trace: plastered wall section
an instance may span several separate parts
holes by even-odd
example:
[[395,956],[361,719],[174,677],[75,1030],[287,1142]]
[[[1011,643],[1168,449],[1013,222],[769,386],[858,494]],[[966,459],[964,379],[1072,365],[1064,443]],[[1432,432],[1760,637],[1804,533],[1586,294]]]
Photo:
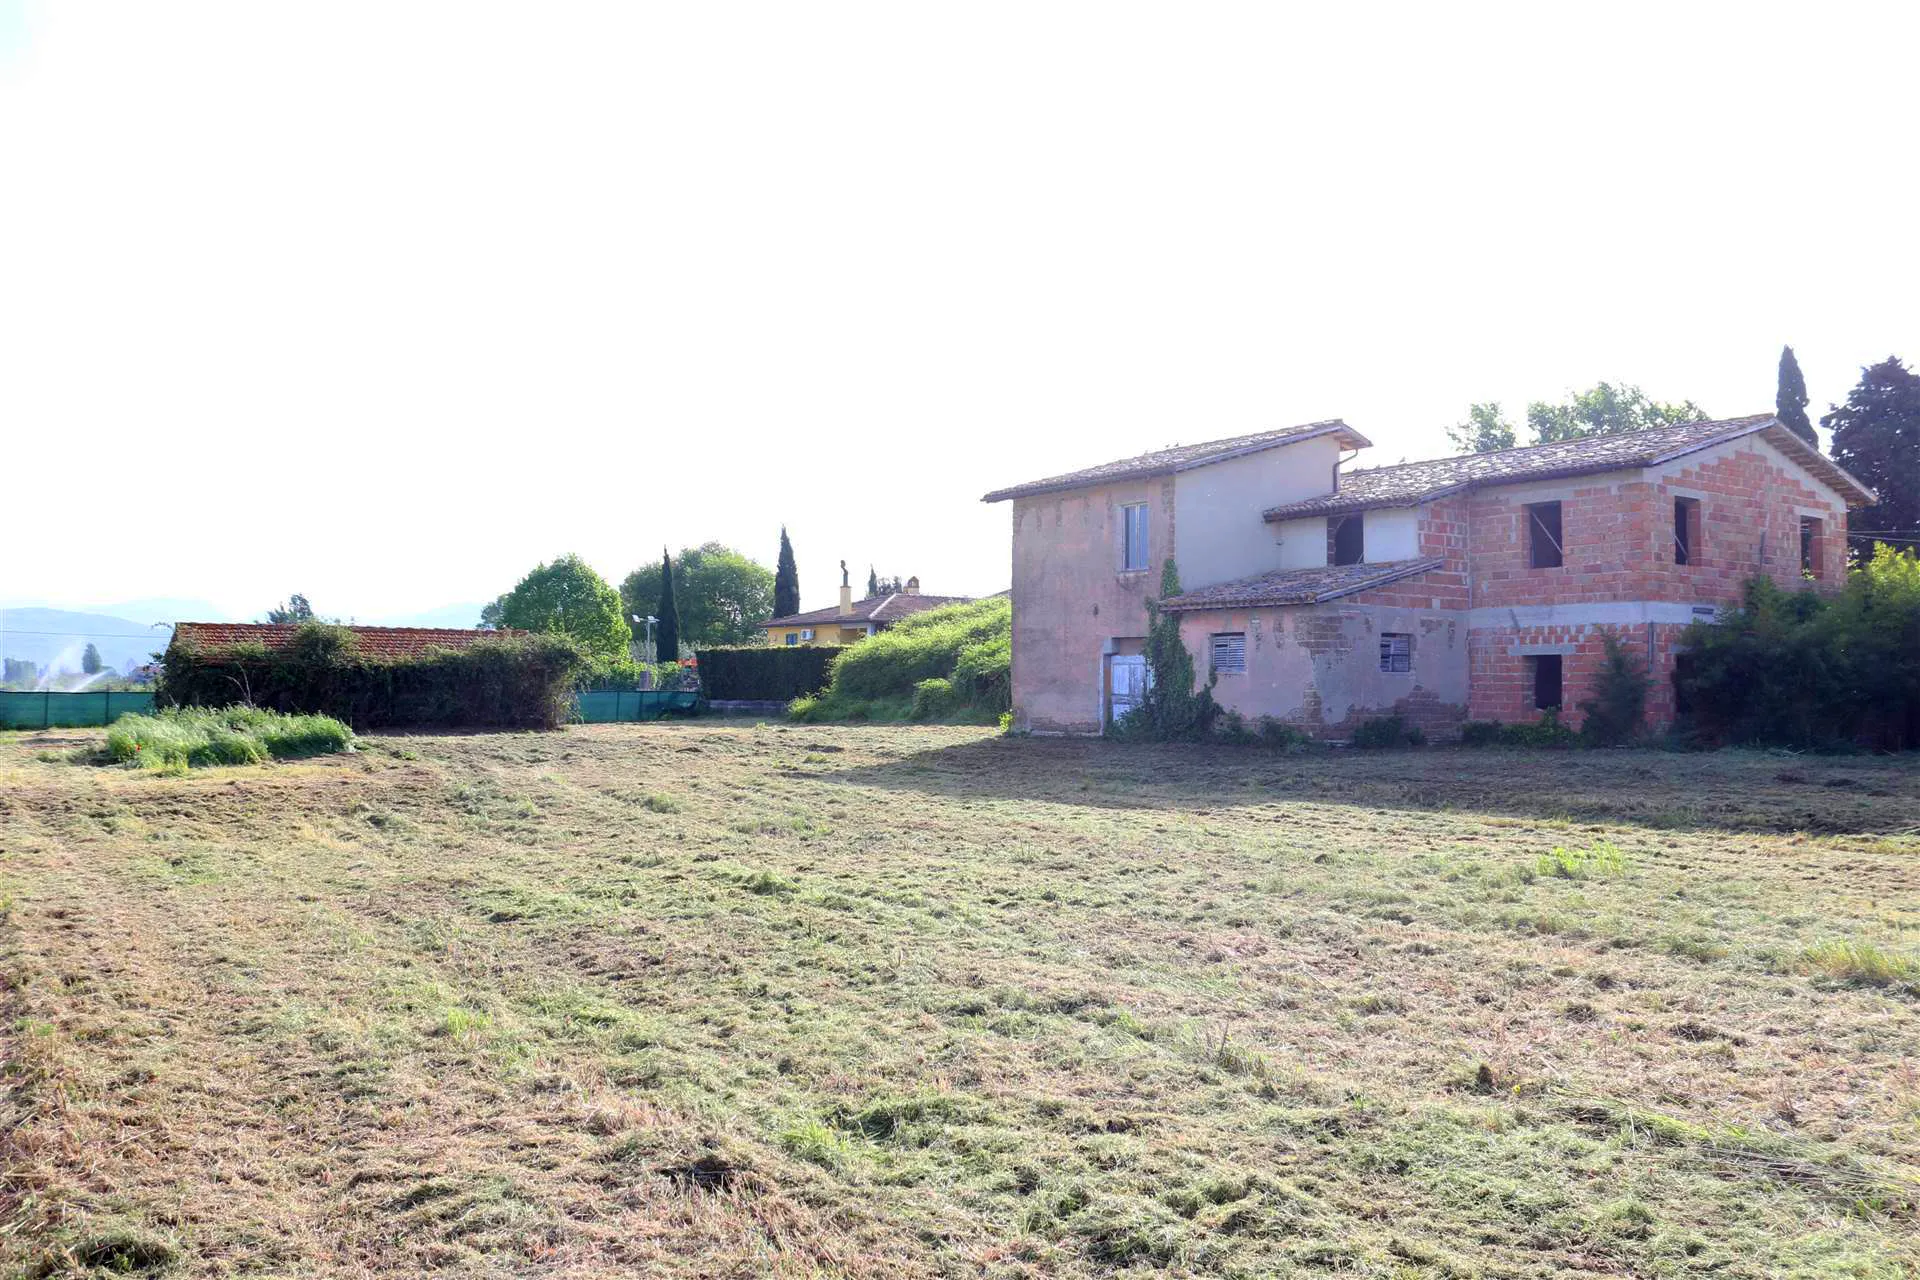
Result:
[[[1465,718],[1468,702],[1468,655],[1464,622],[1457,610],[1405,607],[1366,593],[1328,604],[1245,610],[1215,610],[1184,614],[1181,637],[1195,657],[1197,678],[1207,678],[1215,633],[1245,634],[1246,672],[1215,673],[1214,696],[1222,705],[1254,722],[1271,716],[1328,739],[1345,739],[1360,721],[1396,713],[1436,734],[1450,733]],[[1411,671],[1381,671],[1381,639],[1388,634],[1409,636]]]
[[[1104,711],[1104,657],[1116,639],[1143,638],[1147,628],[1145,599],[1158,593],[1162,563],[1169,554],[1176,554],[1175,479],[1169,475],[1013,500],[1012,517],[1012,694],[1016,727],[1038,733],[1099,733]],[[1148,569],[1138,572],[1123,571],[1123,506],[1139,501],[1148,505]]]

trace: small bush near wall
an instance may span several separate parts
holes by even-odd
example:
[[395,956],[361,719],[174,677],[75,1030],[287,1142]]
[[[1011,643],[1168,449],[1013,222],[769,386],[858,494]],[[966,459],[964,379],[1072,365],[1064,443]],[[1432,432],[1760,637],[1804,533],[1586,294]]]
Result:
[[358,729],[409,726],[552,728],[571,715],[575,682],[587,665],[577,646],[566,637],[547,635],[487,639],[461,650],[435,651],[413,659],[380,659],[359,654],[350,630],[309,623],[285,647],[271,650],[255,645],[206,652],[176,643],[165,652],[157,697],[165,705],[215,707],[248,704],[284,713],[330,715]]
[[1560,721],[1556,712],[1548,711],[1536,722],[1506,723],[1494,721],[1468,721],[1461,726],[1461,745],[1469,747],[1570,747],[1579,742],[1579,734]]
[[1353,747],[1364,749],[1383,749],[1424,745],[1427,736],[1418,725],[1409,726],[1399,715],[1370,719],[1361,723],[1352,732],[1350,740]]
[[702,688],[709,699],[788,702],[820,691],[829,684],[835,664],[848,647],[818,646],[767,646],[763,645],[701,649],[696,654]]

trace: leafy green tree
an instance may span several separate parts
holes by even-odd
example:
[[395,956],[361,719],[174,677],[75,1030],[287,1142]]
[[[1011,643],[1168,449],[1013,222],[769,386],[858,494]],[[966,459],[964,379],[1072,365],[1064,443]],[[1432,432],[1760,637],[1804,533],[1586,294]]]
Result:
[[478,626],[483,628],[498,629],[504,626],[504,612],[507,595],[503,594],[482,608]]
[[577,555],[567,555],[549,564],[541,564],[500,600],[500,626],[534,632],[570,635],[592,658],[615,659],[626,655],[630,631],[624,620],[620,595]]
[[1617,386],[1603,381],[1586,391],[1573,393],[1565,403],[1531,402],[1526,417],[1536,445],[1627,432],[1700,420],[1709,416],[1691,400],[1672,403],[1654,402],[1637,387],[1626,385]]
[[1818,449],[1818,438],[1806,411],[1808,396],[1804,379],[1791,346],[1783,346],[1779,363],[1776,400],[1776,415],[1782,423],[1808,443]]
[[[787,616],[776,609],[777,577],[741,553],[714,541],[692,548],[683,548],[673,563],[679,639],[687,649],[753,643],[761,637],[760,627],[773,616]],[[621,593],[630,615],[659,614],[664,561],[638,569],[622,582]],[[634,625],[635,638],[645,639],[645,622]],[[665,647],[660,649],[661,661],[671,660]]]
[[314,621],[315,616],[306,596],[295,592],[289,599],[268,610],[267,621],[274,624],[291,624],[296,625]]
[[[1860,382],[1850,391],[1846,402],[1824,416],[1821,424],[1833,432],[1832,458],[1877,492],[1877,503],[1851,513],[1848,525],[1867,532],[1849,535],[1852,549],[1862,560],[1870,555],[1877,535],[1893,540],[1920,539],[1920,377],[1891,355],[1888,359],[1863,370]],[[1911,546],[1911,542],[1897,541],[1894,545]]]
[[39,666],[29,659],[6,658],[0,666],[0,686],[19,689],[32,689],[39,681]]
[[104,666],[100,652],[94,643],[90,642],[84,648],[82,659],[82,670],[84,674],[91,675],[98,674]]
[[771,617],[787,617],[798,613],[800,600],[795,557],[784,525],[781,530],[780,544],[774,581],[774,595]]
[[680,622],[671,557],[663,550],[663,555],[655,636],[657,661],[676,662],[679,656]]
[[1447,429],[1447,434],[1457,453],[1485,453],[1515,447],[1516,437],[1514,425],[1503,417],[1500,404],[1496,402],[1475,403],[1469,407],[1467,420]]

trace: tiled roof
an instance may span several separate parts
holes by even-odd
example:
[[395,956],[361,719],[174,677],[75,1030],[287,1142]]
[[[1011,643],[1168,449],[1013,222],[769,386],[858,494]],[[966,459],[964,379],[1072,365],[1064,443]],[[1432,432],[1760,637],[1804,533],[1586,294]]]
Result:
[[1708,421],[1355,471],[1341,475],[1337,492],[1268,509],[1264,517],[1270,521],[1383,507],[1409,506],[1478,486],[1557,478],[1653,465],[1747,435],[1760,434],[1848,498],[1850,506],[1872,501],[1872,492],[1779,423],[1773,415],[1763,414],[1733,419]]
[[1173,612],[1219,608],[1311,604],[1339,598],[1441,567],[1444,562],[1436,557],[1375,563],[1278,570],[1185,593],[1166,600],[1162,607]]
[[843,623],[853,625],[870,622],[883,625],[898,621],[907,616],[949,604],[970,602],[971,597],[955,596],[939,596],[898,592],[871,597],[854,602],[851,614],[842,614],[837,606],[770,620],[766,627]]
[[[440,628],[387,627],[350,625],[342,628],[355,636],[359,654],[382,658],[414,657],[431,650],[463,649],[481,640],[528,634],[512,629],[493,630]],[[171,644],[192,646],[209,651],[245,645],[259,645],[271,650],[287,646],[299,631],[299,625],[179,622],[175,627]]]
[[1281,445],[1325,435],[1336,435],[1347,448],[1365,447],[1371,442],[1340,420],[1334,419],[1208,442],[1165,449],[987,493],[982,501],[993,502],[1123,479],[1171,474]]

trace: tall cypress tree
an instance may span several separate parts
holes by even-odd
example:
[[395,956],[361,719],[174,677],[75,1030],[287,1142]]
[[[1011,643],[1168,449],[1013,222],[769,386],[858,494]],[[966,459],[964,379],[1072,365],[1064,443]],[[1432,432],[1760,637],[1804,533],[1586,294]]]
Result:
[[796,563],[787,532],[782,526],[774,587],[773,616],[783,618],[799,613],[799,594]]
[[670,555],[663,549],[663,563],[660,598],[656,611],[657,621],[655,629],[656,649],[656,662],[676,662],[679,656],[679,621]]
[[871,565],[866,593],[868,599],[880,595],[880,585],[875,569]]
[[1818,448],[1818,438],[1806,412],[1808,396],[1803,376],[1791,346],[1783,346],[1779,364],[1776,403],[1776,415],[1782,423],[1810,444]]

